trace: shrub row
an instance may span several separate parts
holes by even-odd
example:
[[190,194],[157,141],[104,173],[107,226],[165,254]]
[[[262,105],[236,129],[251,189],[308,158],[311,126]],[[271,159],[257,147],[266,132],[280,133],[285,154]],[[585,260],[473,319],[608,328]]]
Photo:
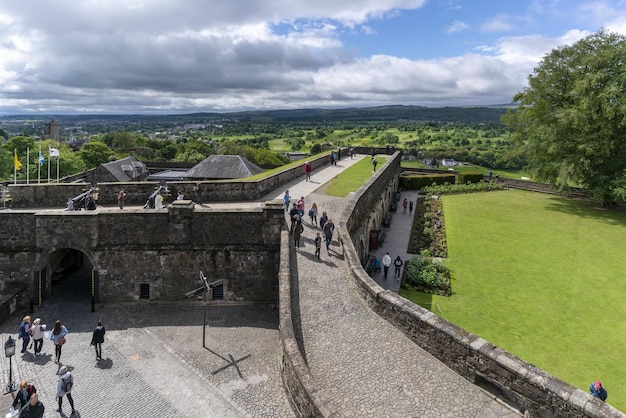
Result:
[[479,172],[462,172],[458,174],[457,179],[457,184],[462,185],[482,182],[484,178],[483,174]]
[[409,189],[414,190],[423,188],[434,184],[438,185],[442,185],[446,183],[453,184],[455,183],[455,174],[428,174],[422,175],[400,176],[400,187],[404,189]]
[[503,190],[505,187],[505,183],[483,182],[478,183],[462,184],[455,184],[433,185],[422,188],[423,193],[442,194],[456,194],[478,192],[497,190]]

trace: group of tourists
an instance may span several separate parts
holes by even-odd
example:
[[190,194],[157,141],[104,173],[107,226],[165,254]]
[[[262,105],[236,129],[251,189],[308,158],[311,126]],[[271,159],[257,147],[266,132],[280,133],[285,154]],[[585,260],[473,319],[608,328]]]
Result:
[[[398,255],[393,262],[395,269],[394,276],[398,282],[401,278],[401,271],[403,264],[402,258]],[[392,261],[388,251],[383,257],[382,260],[384,279],[387,280],[388,272],[392,262]]]
[[[327,212],[323,211],[318,221],[318,217],[319,211],[316,203],[313,203],[308,211],[308,216],[310,220],[310,224],[315,228],[321,228],[321,233],[317,232],[314,240],[315,248],[315,254],[318,259],[320,258],[322,239],[322,233],[327,252],[329,252],[335,227],[334,223],[328,216]],[[303,196],[293,202],[288,190],[285,190],[283,198],[285,209],[288,213],[290,224],[290,233],[294,239],[294,245],[296,249],[300,248],[301,237],[304,230],[304,226],[305,200]]]
[[[37,318],[31,322],[31,316],[25,316],[20,325],[17,337],[22,340],[21,354],[30,354],[29,349],[33,349],[32,355],[36,358],[46,354],[42,352],[45,338],[51,340],[55,348],[54,360],[55,364],[61,364],[62,347],[67,343],[68,328],[57,319],[51,331],[47,331],[47,326],[41,323],[41,319]],[[19,414],[19,418],[42,418],[46,408],[39,399],[35,386],[26,380],[22,380],[18,391],[12,404],[9,416],[14,417]],[[57,371],[58,378],[56,386],[56,394],[58,405],[57,412],[62,412],[63,397],[67,397],[71,410],[71,416],[75,416],[76,412],[72,395],[74,379],[69,367],[63,364]],[[91,345],[95,347],[97,361],[102,360],[102,343],[104,342],[105,328],[99,320],[92,335]]]

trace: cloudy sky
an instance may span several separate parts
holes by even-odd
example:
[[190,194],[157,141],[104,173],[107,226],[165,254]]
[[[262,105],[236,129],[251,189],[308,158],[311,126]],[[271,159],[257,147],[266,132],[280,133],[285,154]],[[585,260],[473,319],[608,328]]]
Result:
[[431,106],[510,104],[513,95],[526,85],[527,77],[545,54],[557,46],[569,44],[602,28],[626,34],[626,1],[618,0],[271,0],[8,0],[0,2],[0,114],[31,113],[179,113],[315,107],[361,107],[392,104]]

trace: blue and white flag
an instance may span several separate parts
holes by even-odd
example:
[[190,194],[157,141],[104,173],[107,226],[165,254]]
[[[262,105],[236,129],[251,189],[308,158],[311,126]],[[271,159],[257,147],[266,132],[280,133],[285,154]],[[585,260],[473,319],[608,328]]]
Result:
[[56,157],[58,160],[59,156],[59,150],[56,148],[49,148],[49,156],[52,157]]
[[45,164],[45,160],[43,155],[40,149],[39,151],[39,158],[38,160],[40,165],[43,166]]

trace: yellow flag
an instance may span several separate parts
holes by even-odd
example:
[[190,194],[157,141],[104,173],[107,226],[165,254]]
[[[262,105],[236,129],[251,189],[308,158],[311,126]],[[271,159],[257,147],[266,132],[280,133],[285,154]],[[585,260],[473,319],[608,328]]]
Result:
[[16,170],[18,170],[20,169],[22,165],[19,161],[16,151],[15,150],[14,157],[14,165]]

